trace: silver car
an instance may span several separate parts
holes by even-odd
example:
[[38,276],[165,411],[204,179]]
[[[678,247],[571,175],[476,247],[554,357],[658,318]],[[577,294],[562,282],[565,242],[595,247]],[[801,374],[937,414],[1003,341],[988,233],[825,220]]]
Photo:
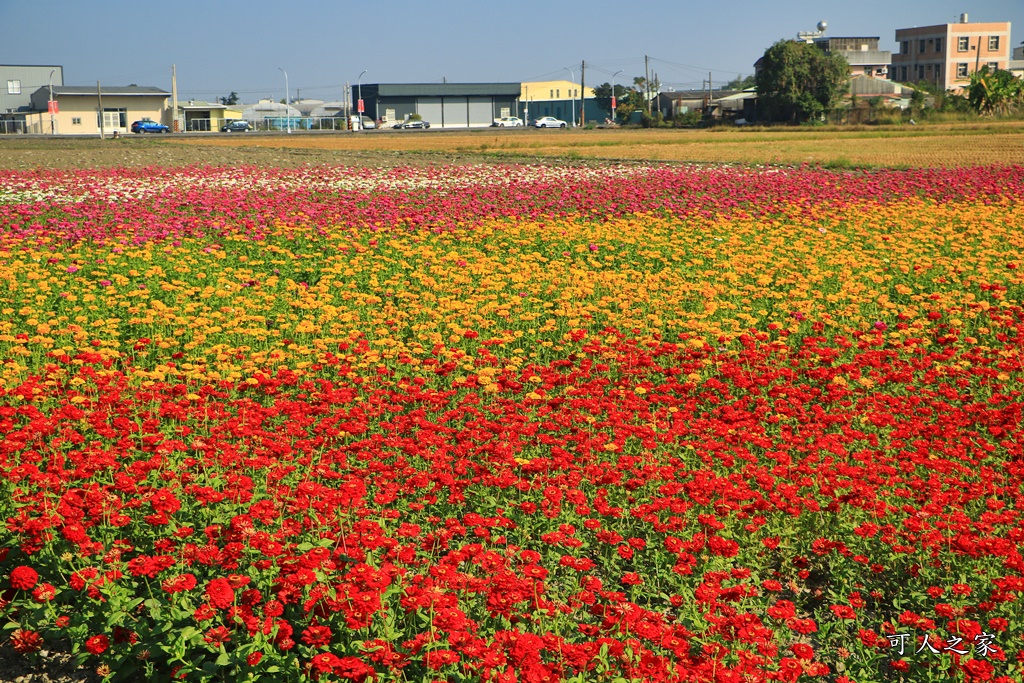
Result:
[[566,122],[549,116],[539,118],[534,121],[533,125],[538,128],[547,128],[551,127],[558,128],[566,128],[567,124]]

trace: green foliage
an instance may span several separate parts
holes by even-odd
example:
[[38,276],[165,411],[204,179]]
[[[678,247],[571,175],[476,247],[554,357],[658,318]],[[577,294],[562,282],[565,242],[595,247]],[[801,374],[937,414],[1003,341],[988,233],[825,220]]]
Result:
[[839,53],[826,53],[813,44],[784,40],[776,43],[765,52],[756,79],[760,108],[764,117],[770,120],[795,122],[799,123],[818,119],[833,109],[844,94],[849,73],[849,65]]
[[755,86],[756,82],[754,75],[741,76],[737,74],[737,77],[726,83],[724,87],[725,90],[743,90]]
[[697,127],[702,121],[703,117],[701,112],[696,109],[691,109],[686,112],[678,115],[673,118],[673,127]]
[[[617,115],[620,119],[624,116],[619,113],[627,102],[633,103],[641,100],[640,95],[633,90],[615,83],[614,92],[617,102],[616,112],[613,117]],[[611,112],[611,101],[613,89],[610,83],[606,82],[594,88],[596,102],[603,109]],[[626,119],[632,112],[634,108],[629,108],[629,113],[625,115]]]
[[219,98],[221,104],[226,105],[234,105],[239,103],[239,97],[236,91],[231,91],[227,97],[223,96]]
[[1024,83],[1008,71],[999,69],[991,70],[986,66],[971,75],[971,82],[967,89],[967,98],[971,108],[983,115],[1005,114],[1010,113],[1024,103]]

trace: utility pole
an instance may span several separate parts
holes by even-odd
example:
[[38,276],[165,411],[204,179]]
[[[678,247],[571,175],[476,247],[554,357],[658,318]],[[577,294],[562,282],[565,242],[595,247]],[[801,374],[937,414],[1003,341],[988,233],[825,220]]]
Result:
[[100,138],[104,140],[104,121],[105,117],[103,108],[100,81],[97,81],[97,92],[99,112],[100,130]]
[[649,117],[650,113],[650,92],[649,69],[649,59],[647,55],[645,55],[645,76],[646,110]]
[[581,112],[580,117],[581,126],[585,126],[585,98],[584,94],[585,90],[585,59],[581,63],[581,82],[580,99],[581,103],[580,112]]
[[176,65],[172,64],[172,119],[171,132],[179,132],[177,122],[178,124],[178,99],[176,75]]

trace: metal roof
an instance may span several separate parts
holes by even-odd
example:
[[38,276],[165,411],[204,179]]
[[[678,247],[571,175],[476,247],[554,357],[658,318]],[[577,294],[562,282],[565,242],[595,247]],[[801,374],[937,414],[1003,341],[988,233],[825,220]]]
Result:
[[[170,96],[171,93],[155,87],[131,85],[127,86],[101,86],[99,89],[102,95],[117,96]],[[53,86],[53,96],[97,96],[97,86]]]
[[521,90],[521,83],[455,83],[385,84],[363,84],[363,89],[375,88],[378,95],[382,97],[415,96],[435,97],[444,96],[498,96],[519,97]]

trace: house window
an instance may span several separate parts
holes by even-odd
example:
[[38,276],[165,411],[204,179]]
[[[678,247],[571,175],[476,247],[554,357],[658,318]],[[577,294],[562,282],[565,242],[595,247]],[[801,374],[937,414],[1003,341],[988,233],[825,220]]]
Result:
[[868,76],[871,76],[873,72],[873,68],[870,66],[866,66],[868,67],[864,67],[864,74]]
[[920,80],[924,78],[925,68],[924,70],[924,65],[917,65],[917,76]]
[[936,40],[935,38],[935,52],[942,52],[942,40],[941,38],[937,38]]
[[968,74],[968,63],[957,63],[957,69],[956,74],[957,78],[967,78]]
[[989,62],[987,65],[990,71],[993,71],[998,70],[999,66],[997,62]]
[[908,81],[908,67],[906,66],[902,66],[901,69],[901,76],[900,80],[904,82]]
[[919,53],[925,53],[926,49],[926,42],[924,39],[920,39],[919,42]]
[[554,91],[553,89],[549,91],[549,99],[554,99]]
[[957,52],[967,52],[969,49],[969,38],[965,36],[961,37],[958,37],[957,48]]
[[560,89],[556,89],[556,99],[560,99]]
[[901,48],[900,52],[905,55],[910,53],[909,52],[909,41],[902,41],[901,44]]
[[111,128],[127,128],[128,124],[127,119],[127,109],[121,108],[106,108],[101,112],[97,110],[97,127],[110,129]]
[[999,51],[999,36],[990,36],[988,39],[988,51]]
[[7,93],[9,94],[16,95],[21,94],[21,81],[18,79],[8,79],[7,82]]
[[83,120],[79,117],[73,117],[72,120],[72,125],[81,125],[82,121]]

